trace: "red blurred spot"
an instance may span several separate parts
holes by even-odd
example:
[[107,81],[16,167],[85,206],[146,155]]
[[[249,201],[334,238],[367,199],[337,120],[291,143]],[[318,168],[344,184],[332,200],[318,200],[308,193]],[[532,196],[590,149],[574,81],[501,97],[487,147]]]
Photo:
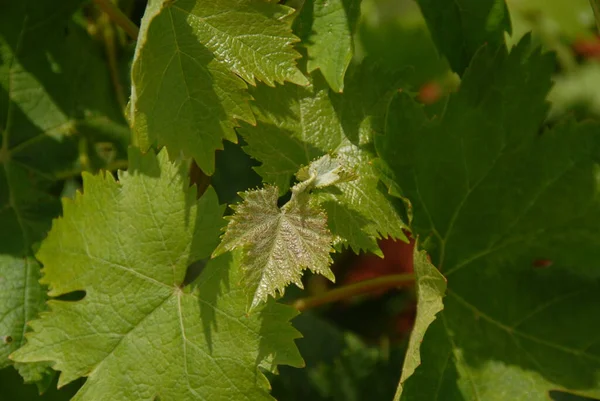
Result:
[[596,37],[591,38],[578,39],[573,42],[572,46],[575,52],[580,55],[584,57],[589,58],[600,59],[600,38]]
[[553,261],[548,259],[537,259],[532,262],[532,266],[538,268],[545,268],[550,267],[553,263]]
[[[384,259],[372,254],[361,255],[355,264],[345,278],[344,283],[349,284],[375,278],[380,276],[404,273],[413,273],[413,261],[414,239],[409,237],[410,241],[409,243],[387,239],[379,241],[379,245],[384,255]],[[381,295],[388,290],[373,293],[373,295]]]
[[421,86],[418,96],[418,100],[422,103],[428,105],[432,104],[438,101],[442,97],[443,93],[442,87],[438,83],[434,81],[430,81]]

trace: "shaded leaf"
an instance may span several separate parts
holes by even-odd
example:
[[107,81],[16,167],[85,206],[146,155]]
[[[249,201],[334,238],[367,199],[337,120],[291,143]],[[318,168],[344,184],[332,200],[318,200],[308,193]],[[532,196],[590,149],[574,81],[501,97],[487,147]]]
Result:
[[505,0],[417,0],[433,38],[439,50],[448,60],[453,70],[460,74],[462,74],[479,48],[485,44],[494,47],[504,46],[504,34],[511,31],[510,19]]
[[[80,25],[69,19],[81,2],[76,0],[63,1],[58,4],[51,0],[9,2],[3,3],[0,15],[0,302],[0,337],[12,339],[0,343],[0,369],[9,364],[8,355],[23,344],[26,322],[32,320],[44,306],[45,292],[38,282],[40,266],[33,256],[32,246],[43,238],[50,227],[51,219],[60,213],[58,177],[82,169],[78,164],[78,141],[83,137],[91,139],[100,132],[96,127],[102,124],[105,133],[118,142],[128,137],[122,111],[116,106],[107,66],[103,59],[104,49],[95,42]],[[19,367],[21,373],[28,382],[48,379],[46,365]]]
[[282,193],[287,191],[293,174],[319,157],[329,153],[333,155],[344,165],[352,169],[356,179],[338,184],[318,194],[320,202],[327,210],[329,226],[338,243],[351,247],[356,252],[363,250],[381,254],[376,241],[380,237],[406,238],[401,230],[405,226],[395,207],[378,188],[379,178],[376,171],[370,164],[373,157],[368,148],[373,132],[379,128],[389,98],[400,79],[398,74],[374,76],[370,66],[366,64],[350,73],[345,94],[335,94],[318,75],[311,87],[288,85],[271,88],[259,86],[251,92],[255,99],[253,106],[259,122],[255,127],[244,124],[240,132],[249,145],[243,149],[263,164],[255,170],[268,182],[277,185]]
[[297,29],[308,52],[308,59],[307,66],[309,73],[319,68],[330,87],[337,92],[342,92],[344,88],[344,77],[354,53],[354,43],[353,38],[360,15],[360,8],[361,0],[306,0],[295,22]]
[[422,364],[404,384],[402,400],[430,400],[443,393],[446,400],[547,400],[549,390],[562,390],[595,397],[600,396],[600,356],[597,339],[600,328],[595,317],[600,313],[599,288],[600,192],[598,186],[599,125],[567,122],[538,134],[547,110],[546,99],[554,66],[552,57],[532,50],[526,38],[508,56],[503,48],[495,52],[485,49],[478,53],[465,75],[459,92],[451,97],[444,114],[440,119],[428,120],[420,108],[406,96],[399,96],[390,107],[386,134],[377,140],[377,151],[393,173],[393,179],[413,203],[414,228],[431,251],[433,261],[448,279],[448,293],[443,311],[427,331],[421,347]]
[[268,2],[248,0],[214,0],[208,1],[186,0],[155,0],[150,2],[143,19],[132,71],[132,96],[130,113],[133,126],[142,146],[146,148],[154,144],[167,145],[171,152],[181,152],[194,158],[204,172],[211,175],[214,171],[214,151],[222,148],[222,139],[236,141],[233,129],[237,119],[254,124],[254,117],[247,103],[248,97],[244,80],[254,86],[255,78],[269,85],[285,81],[306,85],[306,79],[296,66],[295,59],[300,56],[291,46],[297,39],[284,19],[293,9]]

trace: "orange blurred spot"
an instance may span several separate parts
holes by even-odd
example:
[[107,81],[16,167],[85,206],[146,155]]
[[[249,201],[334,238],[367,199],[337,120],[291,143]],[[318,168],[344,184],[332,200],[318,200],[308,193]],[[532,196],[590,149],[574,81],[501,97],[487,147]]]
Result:
[[418,96],[418,100],[422,103],[428,105],[432,104],[438,101],[442,97],[443,93],[443,89],[438,83],[434,81],[430,81],[421,86]]

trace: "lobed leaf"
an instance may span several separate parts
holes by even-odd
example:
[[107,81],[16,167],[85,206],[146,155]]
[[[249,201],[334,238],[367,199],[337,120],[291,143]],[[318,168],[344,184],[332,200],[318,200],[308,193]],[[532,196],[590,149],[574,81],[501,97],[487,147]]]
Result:
[[309,72],[319,69],[334,92],[343,92],[344,86],[344,77],[354,54],[354,44],[353,37],[359,20],[361,0],[306,0],[294,22],[308,54],[307,68]]
[[51,361],[54,368],[61,371],[59,387],[80,377],[88,378],[73,400],[109,399],[118,401],[133,400],[191,400],[214,399],[269,400],[266,381],[258,366],[273,369],[279,362],[300,366],[302,361],[292,341],[298,334],[287,322],[295,314],[291,308],[271,303],[248,316],[246,312],[248,300],[245,288],[239,285],[241,275],[239,255],[227,255],[206,263],[198,278],[188,285],[185,274],[189,266],[208,257],[217,243],[223,209],[219,204],[215,192],[210,187],[198,201],[195,188],[189,188],[185,164],[168,162],[167,152],[142,156],[133,148],[130,153],[129,171],[120,173],[118,182],[110,174],[84,175],[84,195],[78,194],[75,201],[64,199],[64,217],[56,220],[48,237],[42,244],[37,256],[44,265],[42,282],[50,287],[50,296],[58,297],[77,291],[85,291],[84,299],[75,301],[49,300],[50,311],[32,323],[33,333],[27,336],[27,344],[11,356],[19,362]]
[[332,281],[336,280],[329,267],[332,262],[330,255],[332,238],[327,228],[327,216],[317,207],[313,205],[307,193],[295,194],[289,202],[281,208],[277,207],[278,187],[268,186],[264,188],[242,194],[243,202],[235,207],[235,213],[230,219],[220,244],[212,255],[216,256],[240,247],[245,250],[243,264],[248,283],[256,288],[253,295],[251,309],[267,300],[268,295],[275,297],[278,293],[283,295],[286,286],[292,283],[303,289],[301,279],[302,271],[307,268],[315,273],[323,275]]
[[392,174],[391,178],[413,202],[414,228],[431,250],[433,262],[442,270],[448,281],[448,292],[443,311],[427,332],[421,347],[422,364],[404,384],[401,400],[431,400],[443,393],[446,400],[547,400],[549,390],[561,390],[593,397],[600,397],[600,351],[597,345],[599,302],[597,298],[600,254],[598,244],[600,221],[598,177],[599,124],[567,122],[540,133],[539,128],[545,118],[548,107],[545,102],[554,69],[552,56],[533,50],[527,38],[508,54],[504,49],[493,51],[487,48],[480,51],[465,74],[459,92],[451,97],[442,118],[430,120],[408,96],[399,95],[390,107],[385,135],[376,139],[377,150]]
[[[103,125],[103,135],[117,145],[129,139],[122,111],[116,106],[107,66],[104,60],[104,49],[91,38],[83,27],[70,19],[81,2],[76,0],[60,1],[40,0],[3,3],[0,16],[0,285],[0,369],[9,365],[8,355],[23,344],[26,323],[34,318],[45,306],[45,291],[39,283],[40,267],[33,255],[32,246],[42,239],[50,227],[52,218],[60,213],[58,178],[82,168],[78,164],[78,141],[85,139],[91,144],[101,135],[97,125]],[[40,390],[44,390],[44,382],[49,379],[46,364],[26,366],[16,365],[27,382],[39,381]]]
[[253,106],[259,122],[255,127],[244,124],[239,131],[249,144],[243,149],[263,164],[255,170],[268,182],[277,185],[282,193],[288,190],[290,180],[299,169],[326,154],[333,154],[341,164],[351,169],[356,179],[340,183],[318,194],[321,205],[327,213],[329,227],[337,243],[349,246],[356,252],[363,250],[381,254],[376,240],[381,237],[405,238],[402,230],[405,226],[393,203],[378,189],[379,177],[371,162],[373,157],[368,148],[372,134],[379,127],[389,98],[399,80],[398,74],[373,76],[367,63],[361,69],[352,71],[345,93],[341,95],[332,92],[318,75],[310,87],[287,85],[271,88],[259,86],[251,92],[255,100]]
[[511,27],[508,9],[504,0],[417,0],[433,38],[440,52],[445,55],[452,69],[461,75],[467,67],[475,54],[481,46],[486,45],[493,47],[504,46],[504,38],[505,32],[510,33]]
[[247,103],[249,96],[246,91],[246,82],[254,85],[257,79],[269,85],[286,81],[307,85],[307,81],[294,62],[300,55],[291,47],[298,39],[292,35],[290,25],[283,19],[294,10],[271,2],[253,0],[212,0],[208,1],[188,0],[153,0],[149,4],[143,19],[132,70],[132,96],[130,113],[133,127],[143,148],[156,144],[167,145],[171,152],[181,152],[194,158],[205,173],[214,173],[214,151],[222,148],[222,139],[236,141],[234,127],[238,119],[254,124],[255,119]]

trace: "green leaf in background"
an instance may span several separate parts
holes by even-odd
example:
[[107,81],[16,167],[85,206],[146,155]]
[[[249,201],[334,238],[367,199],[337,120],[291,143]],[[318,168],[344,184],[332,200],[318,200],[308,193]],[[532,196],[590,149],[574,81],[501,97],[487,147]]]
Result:
[[596,62],[590,62],[580,65],[575,71],[568,71],[555,78],[555,84],[548,97],[552,107],[549,117],[555,119],[563,115],[574,108],[581,107],[593,115],[600,116],[600,91],[597,90],[600,84],[600,64]]
[[385,74],[373,75],[373,70],[366,61],[363,66],[348,73],[346,91],[342,94],[334,93],[318,74],[310,87],[301,87],[289,84],[272,88],[261,85],[251,91],[254,98],[253,106],[258,122],[256,126],[245,124],[239,130],[248,144],[244,149],[253,157],[263,163],[256,169],[265,181],[277,185],[282,193],[288,190],[291,178],[303,166],[307,165],[317,158],[328,153],[335,155],[344,165],[350,167],[357,178],[351,181],[340,183],[318,194],[322,206],[327,212],[329,227],[336,238],[336,244],[349,246],[356,252],[364,250],[381,254],[376,239],[383,237],[405,238],[402,230],[405,226],[395,207],[378,188],[379,178],[375,170],[370,164],[373,157],[369,149],[372,133],[380,128],[388,101],[400,81],[399,74]]
[[589,0],[571,0],[566,2],[562,0],[505,0],[509,9],[513,31],[508,43],[517,43],[523,35],[532,30],[535,32],[543,29],[545,34],[555,35],[572,39],[591,35],[590,28],[594,26],[594,18],[592,9]]
[[77,291],[85,291],[84,299],[76,301],[49,300],[50,310],[31,323],[34,332],[27,336],[27,344],[11,356],[21,362],[52,361],[54,368],[61,371],[59,386],[84,376],[88,379],[73,400],[164,400],[230,399],[269,400],[268,385],[258,366],[273,369],[281,363],[299,366],[302,361],[292,340],[298,335],[287,321],[296,314],[291,308],[271,302],[251,315],[246,315],[248,296],[245,287],[240,285],[239,256],[228,254],[207,263],[197,279],[188,285],[184,280],[188,266],[209,256],[218,241],[223,207],[219,206],[215,192],[210,187],[198,201],[195,188],[189,188],[185,164],[169,163],[166,150],[155,156],[152,152],[144,157],[134,148],[130,151],[129,171],[120,173],[118,182],[110,174],[84,175],[84,194],[63,202],[64,217],[56,220],[48,237],[36,255],[44,265],[42,281],[50,287],[50,296],[60,296]]
[[[9,2],[3,3],[0,15],[0,294],[0,360],[0,369],[9,364],[8,355],[23,344],[26,322],[36,317],[39,310],[44,308],[45,292],[38,282],[40,276],[39,265],[33,256],[31,247],[45,236],[53,218],[60,213],[58,177],[77,172],[78,142],[83,137],[92,139],[99,132],[93,127],[103,125],[107,134],[117,139],[127,135],[122,111],[116,106],[102,47],[95,43],[82,26],[69,19],[81,1],[60,1],[41,0]],[[19,369],[27,382],[47,379],[45,369],[20,365]]]
[[433,80],[443,80],[451,76],[448,64],[444,57],[440,56],[416,2],[410,1],[391,1],[385,2],[374,0],[363,0],[363,19],[359,27],[359,34],[360,42],[359,53],[363,53],[369,58],[377,61],[377,70],[372,73],[376,76],[381,69],[396,69],[400,66],[407,72],[407,82],[417,88]]
[[303,335],[297,342],[306,363],[305,369],[295,369],[284,366],[279,370],[281,374],[273,378],[273,395],[278,401],[335,401],[392,400],[395,388],[395,381],[400,370],[404,348],[400,346],[385,344],[371,344],[362,340],[359,336],[334,325],[330,320],[308,311],[294,319],[294,325]]
[[174,2],[170,0],[152,0],[149,4],[143,19],[132,71],[132,96],[130,113],[134,130],[143,149],[155,144],[166,145],[173,154],[180,152],[193,157],[204,172],[211,175],[214,171],[214,151],[222,148],[222,139],[235,142],[236,137],[233,129],[238,119],[254,124],[254,117],[247,103],[249,98],[244,80],[254,86],[256,79],[270,85],[287,81],[307,85],[307,81],[294,62],[300,55],[291,47],[298,39],[292,35],[290,25],[283,19],[294,10],[274,3],[248,0],[211,0],[207,1],[185,0]]
[[416,278],[417,302],[417,313],[414,325],[412,329],[407,349],[405,358],[403,363],[401,376],[396,394],[393,400],[400,400],[403,389],[403,384],[414,372],[419,367],[421,363],[420,347],[426,332],[428,328],[436,318],[436,314],[443,309],[443,305],[442,298],[444,297],[446,289],[446,280],[442,275],[431,263],[428,259],[426,252],[417,250],[417,245],[415,245],[414,260],[414,270]]
[[377,151],[394,174],[393,178],[413,204],[415,230],[432,251],[433,262],[449,280],[444,309],[425,335],[421,348],[422,364],[405,383],[401,400],[430,400],[443,393],[445,400],[547,400],[549,390],[561,390],[594,397],[600,397],[600,349],[598,345],[600,302],[598,298],[600,271],[600,189],[598,185],[599,125],[564,123],[540,134],[539,129],[545,118],[547,95],[554,66],[551,56],[532,50],[526,38],[508,56],[505,49],[480,51],[465,74],[459,92],[451,97],[443,117],[428,121],[421,109],[405,95],[399,96],[390,107],[385,135],[377,138]]
[[484,44],[494,47],[502,46],[504,42],[504,34],[511,31],[510,19],[507,7],[504,0],[417,0],[433,38],[440,52],[445,55],[454,71],[462,75],[476,51]]
[[49,387],[44,393],[40,395],[38,390],[35,385],[28,384],[24,384],[22,379],[13,368],[0,370],[0,387],[2,390],[2,400],[11,401],[69,401],[74,395],[80,387],[83,380],[76,381],[58,390],[53,388],[56,384],[56,376]]
[[306,0],[303,5],[301,10],[295,21],[296,28],[308,52],[307,68],[309,73],[319,69],[332,89],[336,92],[342,92],[344,88],[344,76],[353,56],[354,50],[354,43],[353,38],[360,14],[360,8],[361,0]]
[[332,238],[327,226],[327,216],[316,206],[307,193],[294,194],[291,200],[279,209],[278,204],[278,187],[268,186],[262,189],[242,193],[243,202],[235,207],[235,214],[231,217],[221,243],[214,252],[214,257],[237,248],[244,249],[243,265],[247,278],[246,285],[255,286],[251,307],[254,308],[268,299],[268,295],[276,297],[278,293],[283,295],[286,285],[293,283],[303,289],[301,279],[303,270],[307,268],[313,272],[324,276],[334,282],[335,278],[329,267],[332,262],[330,255]]

